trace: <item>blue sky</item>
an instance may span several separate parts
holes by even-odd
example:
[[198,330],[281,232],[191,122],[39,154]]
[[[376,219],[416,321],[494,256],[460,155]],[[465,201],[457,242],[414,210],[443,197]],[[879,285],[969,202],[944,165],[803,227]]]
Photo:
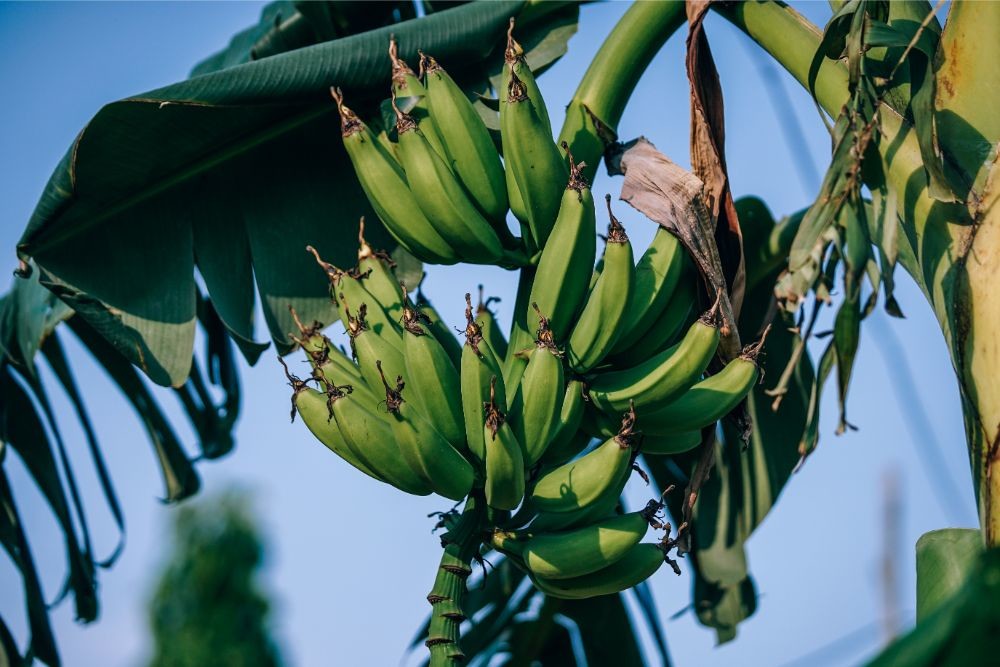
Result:
[[[899,580],[898,608],[906,624],[912,623],[914,576],[913,544],[925,530],[976,523],[957,389],[942,337],[923,296],[901,271],[898,298],[908,318],[897,322],[878,312],[865,325],[848,409],[860,431],[836,437],[835,391],[826,393],[820,449],[790,482],[778,505],[749,542],[749,558],[762,597],[756,615],[741,626],[737,641],[716,649],[713,633],[699,626],[689,612],[671,618],[688,604],[690,580],[662,571],[652,581],[676,665],[829,665],[855,663],[879,648],[883,605],[879,577],[883,546],[883,497],[887,475],[898,479],[903,509],[892,554]],[[439,553],[427,514],[446,505],[432,498],[411,498],[355,473],[311,438],[300,423],[288,424],[288,391],[274,358],[266,354],[256,368],[244,368],[245,398],[236,452],[224,461],[199,466],[208,491],[234,482],[253,489],[271,551],[264,582],[275,596],[277,633],[291,664],[397,664],[428,608],[425,601]],[[15,267],[13,248],[46,180],[78,131],[103,103],[181,79],[195,62],[224,45],[232,34],[256,21],[263,2],[149,3],[0,3],[0,85],[5,103],[0,106],[0,248],[6,248],[8,269]],[[138,423],[94,365],[82,357],[76,366],[127,515],[128,545],[116,568],[101,574],[102,618],[87,628],[73,623],[71,604],[58,606],[52,614],[66,665],[134,666],[146,657],[145,603],[167,544],[170,509],[159,502],[160,480]],[[821,173],[830,145],[812,102],[795,82],[771,65],[730,25],[712,15],[706,23],[726,96],[728,165],[735,195],[758,194],[778,216],[806,207],[816,183],[805,163]],[[618,128],[623,139],[643,134],[680,165],[688,163],[688,109],[681,34],[665,46],[640,84]],[[540,80],[555,125],[584,68],[627,4],[618,2],[585,6],[568,55]],[[462,294],[481,282],[502,299],[498,315],[507,323],[515,286],[512,273],[481,267],[450,267],[431,270],[426,289],[450,324],[462,323]],[[57,592],[63,568],[60,540],[41,498],[15,459],[8,462],[49,598]],[[99,554],[110,552],[115,541],[114,525],[101,506],[79,432],[67,432],[91,511]],[[25,635],[19,582],[9,562],[0,563],[0,610],[22,642]],[[616,208],[637,248],[645,247],[655,226],[622,204]],[[920,465],[923,450],[913,438],[911,410],[922,413],[925,435],[945,462],[943,466]],[[803,140],[787,144],[774,109],[796,116],[804,131]],[[892,378],[903,379],[921,399],[919,406],[903,404]],[[821,25],[829,13],[826,3],[805,3],[799,8]],[[621,183],[601,173],[594,185],[595,194],[616,193]],[[788,97],[769,101],[766,80],[774,77]],[[793,661],[842,636],[845,640],[802,663]],[[961,493],[942,503],[947,478]],[[628,492],[638,501],[647,492],[634,480]],[[163,405],[180,415],[171,395],[162,396]]]

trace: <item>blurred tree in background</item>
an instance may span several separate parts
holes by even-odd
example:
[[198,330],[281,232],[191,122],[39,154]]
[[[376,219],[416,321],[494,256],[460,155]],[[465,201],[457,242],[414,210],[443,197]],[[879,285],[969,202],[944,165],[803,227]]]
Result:
[[173,550],[160,576],[150,603],[149,615],[154,647],[149,667],[188,667],[214,665],[229,667],[275,667],[282,664],[280,652],[270,630],[270,602],[258,582],[258,571],[265,558],[265,547],[253,514],[249,496],[245,491],[230,490],[176,510],[173,528]]

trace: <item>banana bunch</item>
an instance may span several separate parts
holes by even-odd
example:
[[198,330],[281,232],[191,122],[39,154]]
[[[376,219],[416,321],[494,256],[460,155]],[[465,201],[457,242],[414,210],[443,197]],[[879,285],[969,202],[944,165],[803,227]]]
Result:
[[[641,582],[660,568],[675,545],[658,499],[639,512],[624,512],[620,501],[639,455],[674,455],[699,445],[702,431],[735,409],[757,381],[760,341],[726,364],[718,363],[719,328],[718,301],[706,310],[693,264],[676,237],[661,227],[637,261],[628,235],[606,196],[607,224],[603,250],[598,258],[597,213],[591,187],[566,143],[556,146],[545,105],[511,23],[498,102],[502,160],[486,126],[464,93],[431,56],[420,53],[419,75],[406,65],[391,42],[393,128],[371,129],[346,105],[340,89],[331,89],[340,113],[343,141],[364,191],[383,224],[402,247],[427,264],[477,263],[523,268],[510,336],[504,337],[480,285],[478,307],[466,293],[464,339],[461,344],[421,290],[415,299],[398,279],[392,259],[367,245],[362,219],[356,267],[341,268],[324,261],[315,249],[307,248],[325,274],[351,349],[334,347],[318,323],[306,325],[292,312],[297,329],[291,337],[308,355],[310,374],[304,381],[285,369],[293,391],[293,410],[322,444],[366,475],[410,494],[482,498],[489,509],[481,544],[506,554],[547,595],[575,599],[615,593]],[[667,531],[661,539],[643,542],[650,528]],[[519,224],[520,237],[507,229],[508,210]]]

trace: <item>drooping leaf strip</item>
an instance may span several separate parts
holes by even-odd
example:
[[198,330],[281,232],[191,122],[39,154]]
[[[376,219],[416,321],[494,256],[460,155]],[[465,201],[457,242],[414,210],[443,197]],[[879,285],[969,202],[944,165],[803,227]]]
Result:
[[[5,355],[0,361],[0,538],[22,580],[30,632],[29,644],[22,652],[3,626],[0,636],[8,664],[20,664],[23,659],[36,658],[49,665],[61,664],[48,619],[48,604],[16,505],[6,470],[12,449],[45,499],[62,533],[66,552],[67,574],[61,590],[47,596],[56,602],[72,594],[78,619],[87,623],[98,617],[97,568],[111,566],[121,552],[125,539],[125,519],[97,435],[63,346],[63,337],[70,332],[87,348],[130,402],[146,428],[166,484],[165,502],[176,502],[196,492],[200,485],[189,456],[153,395],[135,368],[73,311],[59,310],[59,318],[52,319],[52,310],[38,306],[45,301],[31,296],[48,294],[34,279],[21,282],[0,304],[4,318],[27,325],[35,318],[46,318],[46,325],[21,326],[18,333],[35,336],[34,342],[16,338],[11,328],[6,328]],[[239,382],[235,373],[232,343],[210,304],[200,313],[207,343],[208,381],[202,377],[197,359],[192,360],[192,376],[176,393],[191,400],[182,399],[190,423],[197,434],[202,458],[215,458],[232,449],[232,432],[239,410]],[[36,349],[70,402],[80,425],[104,500],[119,532],[118,540],[108,556],[98,557],[91,542],[84,496],[77,485],[69,451],[73,445],[62,437],[62,416],[55,413],[50,400],[50,391],[36,367]],[[213,401],[207,382],[221,389],[222,399]],[[68,324],[60,334],[55,325],[62,320]],[[24,349],[32,356],[23,359]]]

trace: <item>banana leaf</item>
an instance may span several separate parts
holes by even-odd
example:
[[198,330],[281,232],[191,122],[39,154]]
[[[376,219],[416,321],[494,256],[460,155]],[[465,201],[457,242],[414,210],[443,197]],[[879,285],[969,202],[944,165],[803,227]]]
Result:
[[[801,339],[780,321],[775,321],[768,335],[762,354],[762,375],[768,384],[758,384],[748,397],[747,409],[754,425],[745,449],[738,426],[723,421],[722,436],[715,446],[713,471],[701,489],[694,509],[690,561],[694,572],[693,609],[701,623],[715,629],[720,644],[735,638],[737,625],[755,612],[757,604],[755,584],[747,566],[744,543],[772,508],[800,459],[799,443],[806,425],[810,391],[815,383],[810,357],[800,349]],[[765,203],[749,196],[735,202],[744,237],[749,266],[772,267],[764,273],[749,272],[745,299],[738,324],[746,340],[756,337],[771,317],[772,289],[783,263],[788,247],[794,234],[802,213],[776,224]],[[696,451],[673,457],[644,456],[658,487],[685,487],[696,461]],[[795,354],[799,355],[776,410],[767,387]],[[682,515],[680,492],[667,495],[668,508],[677,523]]]
[[[79,316],[40,284],[38,271],[30,278],[16,281],[12,290],[0,299],[0,339],[5,354],[0,359],[0,478],[0,540],[21,576],[30,637],[24,652],[7,632],[0,633],[7,664],[22,664],[22,656],[32,656],[52,666],[61,663],[48,618],[48,604],[29,545],[29,538],[16,510],[15,489],[7,482],[7,466],[16,456],[44,498],[63,537],[67,573],[53,604],[72,596],[76,617],[83,622],[93,621],[99,616],[98,570],[112,566],[125,545],[125,518],[84,398],[87,386],[78,384],[63,341],[73,334],[106,371],[131,404],[146,427],[156,460],[164,476],[167,502],[176,502],[196,492],[200,484],[190,455],[159,406],[154,393],[131,363]],[[192,377],[174,393],[195,398],[184,405],[203,458],[215,458],[232,448],[232,430],[239,412],[239,382],[235,373],[233,344],[211,307],[207,305],[200,312],[207,348],[204,358],[209,370],[207,379],[200,375],[201,360],[192,359]],[[86,447],[107,509],[119,532],[119,540],[109,555],[98,555],[91,546],[88,510],[78,489],[70,450],[78,444],[63,440],[64,417],[55,415],[50,398],[52,391],[63,391],[83,432]],[[45,363],[56,381],[43,381],[38,364]],[[208,386],[218,387],[222,399],[213,399]]]
[[[333,35],[334,13],[348,8],[321,10],[310,3],[294,4],[294,13],[314,26],[330,20],[314,37],[335,37],[257,59],[242,50],[250,36],[241,37],[222,55],[198,67],[194,78],[105,105],[87,124],[53,174],[18,245],[19,256],[36,262],[43,282],[155,383],[177,387],[188,380],[198,304],[193,270],[200,270],[215,310],[251,364],[260,354],[252,315],[257,292],[270,335],[280,352],[291,349],[288,333],[294,330],[287,306],[293,305],[303,319],[330,323],[335,317],[323,276],[303,251],[311,243],[329,260],[344,267],[354,263],[357,218],[376,219],[360,189],[340,141],[338,120],[327,90],[331,84],[342,86],[355,108],[374,115],[389,83],[388,36],[395,34],[403,57],[414,60],[418,48],[433,54],[465,85],[486,80],[501,57],[508,18],[520,14],[522,1],[467,4],[343,37]],[[560,55],[575,23],[577,6],[549,3],[527,14],[523,29],[534,34],[544,66]],[[373,224],[368,241],[391,250],[391,239]],[[562,50],[544,38],[550,25],[558,25]],[[288,5],[268,8],[264,18],[287,15]],[[267,53],[300,45],[290,38]]]

